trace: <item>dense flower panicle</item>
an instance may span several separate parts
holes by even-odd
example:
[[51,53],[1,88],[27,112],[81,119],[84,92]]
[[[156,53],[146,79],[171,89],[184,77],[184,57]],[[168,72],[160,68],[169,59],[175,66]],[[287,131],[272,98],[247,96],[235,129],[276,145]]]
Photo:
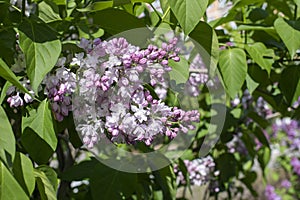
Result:
[[[218,175],[218,173],[214,173],[215,165],[214,161],[211,156],[207,156],[207,157],[191,160],[184,160],[184,163],[187,169],[188,174],[190,182],[191,185],[195,185],[200,186],[205,184],[213,178],[211,177]],[[180,184],[184,185],[187,183],[183,174],[180,170],[178,165],[174,165],[174,171],[177,176],[177,180],[178,184]]]
[[298,158],[294,157],[292,158],[290,163],[293,169],[294,173],[296,173],[299,177],[300,175],[300,160]]
[[80,131],[83,137],[82,141],[88,148],[92,148],[96,142],[97,143],[99,141],[99,137],[98,133],[101,132],[103,132],[102,127],[102,125],[100,121],[96,121],[90,124],[81,124],[77,127],[75,128],[79,131]]
[[270,185],[267,185],[265,189],[265,196],[267,200],[279,200],[283,199],[276,193],[274,186]]
[[45,89],[45,94],[47,94],[47,98],[50,100],[51,104],[52,110],[54,113],[56,120],[61,121],[67,116],[72,109],[71,102],[72,96],[71,96],[75,89],[76,85],[75,78],[75,74],[70,71],[70,70],[63,67],[61,67],[56,70],[55,74],[51,75],[49,75],[45,78],[44,82],[46,86]]
[[25,79],[26,80],[21,81],[21,84],[28,90],[30,94],[24,93],[14,86],[10,86],[7,91],[6,94],[8,96],[7,101],[10,105],[10,107],[14,107],[16,108],[24,105],[24,103],[31,103],[34,99],[33,100],[34,92],[31,90],[30,81]]
[[[145,49],[141,49],[128,43],[124,38],[116,38],[102,42],[98,40],[89,43],[84,40],[79,45],[85,48],[87,56],[83,58],[83,54],[78,55],[74,58],[72,63],[80,66],[79,73],[80,77],[79,84],[80,89],[79,93],[85,101],[92,101],[96,102],[96,111],[90,110],[95,108],[95,106],[88,107],[82,112],[91,113],[96,113],[96,116],[90,116],[85,120],[82,118],[78,129],[85,138],[87,128],[83,128],[85,124],[91,124],[90,121],[100,121],[102,128],[97,130],[98,134],[105,132],[113,142],[122,142],[130,144],[141,141],[148,145],[152,144],[153,140],[159,136],[167,136],[172,139],[180,132],[187,132],[195,127],[191,122],[199,122],[199,111],[184,111],[178,108],[166,105],[163,101],[166,97],[168,86],[166,79],[167,74],[172,68],[168,65],[170,58],[176,62],[180,60],[178,54],[180,50],[176,46],[178,38],[173,39],[168,43],[162,43],[161,49],[154,45],[150,45]],[[154,90],[159,99],[156,99],[145,86],[143,80],[148,80],[150,85]],[[97,142],[96,138],[93,139],[84,139],[84,143],[91,149]],[[80,115],[79,109],[76,109],[76,115]]]
[[275,136],[280,132],[281,132],[285,133],[287,137],[284,138],[284,140],[281,140],[281,144],[286,146],[292,150],[296,150],[296,151],[300,150],[300,125],[298,121],[287,117],[286,117],[282,119],[276,119],[275,123],[272,126],[273,131],[273,135]]
[[286,179],[281,182],[281,187],[285,188],[286,189],[292,188],[291,187],[292,185],[290,181]]

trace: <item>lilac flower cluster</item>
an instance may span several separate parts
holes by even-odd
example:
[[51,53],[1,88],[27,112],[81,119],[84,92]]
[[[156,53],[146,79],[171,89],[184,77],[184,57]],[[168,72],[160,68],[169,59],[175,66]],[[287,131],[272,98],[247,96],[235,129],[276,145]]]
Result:
[[10,86],[6,92],[7,97],[8,95],[7,101],[10,105],[10,107],[14,107],[16,108],[24,105],[24,101],[26,103],[31,103],[34,99],[33,100],[34,92],[31,90],[30,81],[25,79],[20,83],[29,91],[30,94],[25,93],[21,91],[14,86]]
[[274,186],[270,185],[267,185],[265,189],[265,196],[267,200],[279,200],[283,199],[276,193]]
[[52,109],[53,112],[57,121],[61,121],[70,113],[68,112],[72,110],[71,101],[72,95],[76,87],[75,76],[75,74],[70,71],[70,70],[63,67],[59,67],[61,68],[57,68],[55,74],[48,75],[45,79],[44,82],[46,85],[45,90],[45,94],[47,94],[47,98],[50,100]]
[[287,189],[291,188],[292,185],[290,181],[286,179],[285,179],[281,181],[281,187]]
[[[200,159],[188,160],[184,160],[185,165],[189,176],[190,184],[200,186],[205,184],[212,179],[213,176],[218,176],[217,170],[214,174],[215,164],[213,158],[210,156],[208,156]],[[177,176],[177,183],[183,185],[187,184],[187,182],[183,174],[180,170],[178,165],[174,165],[174,171]]]
[[286,139],[282,140],[281,139],[281,144],[286,146],[292,150],[292,151],[296,150],[296,151],[300,150],[300,125],[298,121],[287,117],[286,118],[280,119],[276,119],[275,123],[272,126],[273,131],[273,135],[276,136],[279,132],[283,132],[288,137],[283,137]]
[[233,136],[233,139],[226,144],[227,147],[229,152],[232,153],[238,152],[239,153],[242,155],[248,155],[248,151],[244,143],[241,138],[243,133],[239,132],[237,134]]
[[199,53],[193,59],[191,62],[190,67],[190,73],[188,81],[187,88],[189,92],[192,96],[197,96],[200,94],[199,85],[204,84],[208,81],[209,78],[208,74],[208,70],[205,65]]
[[294,174],[295,172],[299,177],[300,175],[300,160],[298,158],[294,157],[290,160],[292,161],[290,162],[292,167],[293,167]]
[[256,102],[255,110],[258,114],[259,115],[265,118],[267,118],[273,114],[273,111],[272,110],[265,100],[261,97],[259,97]]
[[[75,117],[80,117],[82,112],[92,114],[81,120],[76,129],[83,135],[83,141],[90,149],[96,144],[99,139],[98,133],[105,133],[114,142],[126,143],[131,144],[137,141],[141,141],[149,146],[157,136],[167,136],[172,139],[180,132],[186,133],[190,130],[195,128],[191,122],[199,122],[199,112],[194,110],[188,111],[166,105],[163,101],[166,96],[168,87],[166,74],[173,69],[168,65],[170,58],[176,62],[180,60],[178,54],[180,49],[176,47],[178,39],[174,38],[168,43],[163,42],[160,48],[151,44],[145,49],[141,49],[128,43],[124,38],[115,38],[108,41],[95,40],[92,44],[84,39],[80,44],[86,51],[86,57],[82,54],[78,54],[71,64],[80,66],[79,75],[79,94],[85,102],[96,102],[96,107],[96,111],[92,111],[95,107],[91,106],[75,106]],[[145,87],[145,83],[149,83],[156,95],[152,93]],[[158,98],[154,98],[157,94]],[[94,124],[98,124],[96,128]],[[92,130],[88,132],[87,129]]]

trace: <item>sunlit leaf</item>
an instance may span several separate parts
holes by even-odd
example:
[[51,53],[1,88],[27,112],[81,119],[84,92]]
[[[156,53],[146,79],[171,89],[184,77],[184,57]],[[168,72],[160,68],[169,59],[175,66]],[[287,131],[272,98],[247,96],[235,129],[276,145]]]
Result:
[[274,26],[279,35],[288,49],[291,56],[292,58],[295,55],[297,50],[300,49],[300,31],[298,30],[297,30],[291,26],[282,18],[279,18],[274,22]]
[[[274,54],[273,50],[269,49],[267,49],[265,45],[262,43],[255,43],[252,45],[245,45],[245,48],[253,60],[263,69],[267,71],[269,75],[270,75],[272,64],[274,63],[273,56],[274,58]],[[267,56],[268,56],[268,58],[264,58]]]
[[219,64],[222,75],[228,94],[233,98],[235,97],[237,93],[241,88],[246,78],[247,72],[247,67],[246,56],[245,52],[241,49],[233,48],[235,49],[229,49],[221,51],[220,56]]
[[[1,120],[0,127],[0,150],[8,153],[11,159],[10,160],[11,163],[14,160],[16,148],[15,145],[15,139],[13,131],[11,125],[3,108],[0,105],[0,122]],[[7,160],[9,163],[9,159],[8,161],[7,158],[1,156],[3,160]]]
[[171,8],[179,22],[185,33],[185,34],[189,34],[196,26],[200,21],[208,5],[208,0],[180,0],[182,1],[174,0],[169,0],[169,3]]
[[26,192],[28,196],[32,196],[31,195],[35,187],[35,182],[33,165],[31,160],[26,156],[23,154],[18,152],[16,155],[13,165],[13,168],[14,176],[22,187],[25,192]]
[[55,200],[57,199],[56,196],[55,188],[53,186],[51,182],[47,176],[44,172],[38,169],[35,169],[34,174],[36,179],[39,192],[42,200]]
[[28,199],[29,200],[29,198],[26,194],[22,188],[15,179],[9,171],[1,161],[0,162],[0,199],[7,200],[26,200]]
[[22,126],[22,128],[23,132],[26,128],[30,128],[54,150],[56,149],[57,144],[57,140],[53,125],[53,120],[54,120],[52,116],[51,109],[49,108],[49,104],[47,100],[45,98],[45,100],[41,102],[37,110],[31,110],[28,117],[23,117]]
[[54,31],[46,25],[41,23],[38,23],[32,20],[24,20],[19,28],[20,38],[20,46],[25,55],[27,74],[31,82],[31,85],[36,94],[38,93],[38,87],[44,78],[47,73],[50,72],[56,63],[61,52],[61,42],[57,39]]

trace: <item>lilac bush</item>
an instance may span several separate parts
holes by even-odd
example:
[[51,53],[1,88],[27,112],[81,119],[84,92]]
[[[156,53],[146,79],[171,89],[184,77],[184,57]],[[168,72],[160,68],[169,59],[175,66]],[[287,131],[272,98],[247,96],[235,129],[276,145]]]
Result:
[[[0,170],[0,199],[9,199],[189,199],[189,196],[178,194],[190,188],[205,188],[204,199],[300,199],[300,134],[299,39],[299,1],[246,1],[242,0],[214,1],[137,0],[99,1],[84,0],[68,1],[48,1],[11,0],[0,2]],[[136,169],[135,174],[122,169],[132,167]],[[165,34],[160,28],[172,30],[172,34]]]

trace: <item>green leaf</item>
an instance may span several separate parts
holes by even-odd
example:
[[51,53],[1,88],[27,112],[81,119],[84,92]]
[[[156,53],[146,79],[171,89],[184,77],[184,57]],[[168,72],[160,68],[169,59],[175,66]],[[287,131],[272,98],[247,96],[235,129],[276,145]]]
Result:
[[174,80],[176,83],[177,84],[183,83],[184,85],[187,81],[189,76],[189,65],[187,61],[187,60],[182,57],[181,57],[179,62],[176,62],[172,60],[169,60],[169,64],[168,65],[173,69],[169,72],[170,78],[170,80]]
[[196,26],[200,21],[202,16],[203,16],[208,5],[208,0],[180,0],[182,1],[174,0],[170,0],[168,1],[172,10],[180,24],[186,34],[189,34]]
[[261,143],[265,146],[269,148],[270,148],[270,146],[267,138],[266,137],[265,133],[263,132],[261,128],[256,126],[253,132],[255,136],[256,136],[260,143]]
[[42,1],[38,4],[39,16],[44,22],[48,23],[61,20],[61,18],[59,14],[59,9],[57,5],[50,1]]
[[131,173],[127,173],[110,168],[98,162],[98,163],[99,164],[95,165],[93,173],[91,174],[90,181],[91,192],[93,197],[93,199],[98,199],[100,196],[102,200],[118,199],[123,199],[122,196],[129,198],[133,193],[137,187],[138,184],[137,179],[137,174]]
[[67,127],[68,131],[69,139],[72,144],[75,148],[78,148],[82,146],[83,145],[82,141],[79,136],[78,132],[76,130],[75,124],[74,122],[73,115],[68,115],[70,116],[65,117],[62,122],[54,121],[55,132],[61,132],[65,130]]
[[131,0],[132,3],[136,3],[140,2],[149,3],[149,4],[154,2],[156,0]]
[[9,171],[1,161],[0,162],[0,199],[7,200],[24,200],[28,199],[29,200],[29,198],[26,194],[22,188],[15,179]]
[[8,10],[10,3],[10,2],[6,0],[5,0],[1,2],[0,3],[0,23],[4,22],[6,19],[9,12],[9,8]]
[[[263,147],[257,152],[258,156],[258,160],[262,169],[264,170],[265,169],[267,165],[270,160],[271,156],[271,152],[270,148],[267,147]],[[264,172],[263,174],[265,174]]]
[[92,10],[102,10],[104,9],[113,7],[113,3],[115,2],[111,1],[105,1],[103,2],[97,2],[93,3],[92,8]]
[[[245,45],[245,48],[253,60],[263,69],[267,71],[270,76],[270,74],[272,65],[274,62],[274,60],[272,59],[275,55],[274,56],[274,51],[270,49],[267,49],[265,45],[263,43],[257,42],[259,43],[255,43],[252,45]],[[264,58],[264,56],[268,56],[270,58]]]
[[172,166],[168,166],[156,171],[153,171],[153,174],[155,178],[155,182],[159,185],[163,193],[164,200],[165,199],[175,199],[176,197],[176,179],[173,171],[171,167]]
[[119,6],[129,4],[132,2],[129,0],[113,0],[113,6]]
[[32,162],[28,157],[21,153],[17,152],[13,165],[13,170],[14,176],[28,196],[32,196],[31,195],[35,187],[34,169],[32,163]]
[[[203,62],[209,66],[210,68],[210,73],[215,71],[217,63],[218,63],[219,55],[219,48],[218,39],[216,34],[213,28],[208,25],[207,23],[203,22],[199,22],[195,28],[190,34],[190,37],[195,40],[198,44],[195,44],[196,47],[198,51],[202,56]],[[205,52],[202,51],[205,50]]]
[[57,5],[66,5],[66,0],[50,0],[52,1]]
[[112,1],[101,1],[93,3],[85,8],[80,9],[76,9],[80,12],[85,12],[98,11],[103,10],[108,8],[112,8],[114,4],[114,2]]
[[300,95],[300,71],[299,66],[289,66],[288,68],[284,69],[282,73],[281,72],[281,77],[279,82],[279,86],[284,96],[289,104],[290,105],[296,101],[297,101]]
[[45,98],[45,100],[41,102],[37,110],[31,110],[28,117],[23,117],[22,124],[22,128],[23,132],[27,127],[31,129],[53,149],[51,150],[55,150],[57,145],[57,140],[53,125],[53,120],[54,120],[52,116],[51,109],[49,108],[49,104],[47,100]]
[[27,89],[21,84],[16,76],[10,69],[4,61],[0,58],[0,76],[11,83],[15,86],[22,91],[26,93],[29,93]]
[[246,77],[247,88],[248,88],[250,94],[252,94],[259,85],[259,83],[255,82],[251,77],[251,76],[247,74]]
[[290,1],[280,0],[266,0],[266,1],[271,8],[271,9],[275,9],[284,14],[284,16],[289,18],[292,19],[294,17],[292,11],[292,10],[288,2]]
[[256,113],[257,112],[252,111],[248,113],[248,117],[249,117],[255,122],[263,128],[265,129],[270,126],[270,124],[267,120]]
[[277,32],[286,46],[292,58],[293,58],[296,53],[296,52],[300,47],[300,31],[295,29],[291,26],[282,18],[275,19],[274,26]]
[[[141,20],[130,14],[125,11],[117,9],[109,8],[111,9],[107,9],[93,13],[92,15],[93,19],[93,23],[98,25],[106,31],[112,35],[120,33],[128,30],[137,28],[146,27],[146,24]],[[136,35],[137,39],[141,36]]]
[[[0,122],[1,120],[0,127],[0,150],[9,153],[10,158],[10,162],[12,162],[14,160],[16,148],[15,146],[16,144],[14,134],[11,125],[3,108],[0,105]],[[7,159],[2,157],[3,160],[7,160],[9,162]]]
[[300,6],[300,0],[294,0],[294,2],[299,8]]
[[265,0],[237,0],[239,1],[235,1],[235,3],[233,7],[236,9],[236,8],[240,8],[246,6],[247,6],[258,3],[258,4],[261,3],[265,2]]
[[[8,29],[7,27],[4,29],[0,30],[0,45],[1,49],[0,58],[1,58],[10,65],[13,63],[14,59],[15,48],[16,42],[16,33],[12,28]],[[0,12],[2,12],[1,9],[0,7]]]
[[223,153],[225,154],[221,154],[216,160],[217,169],[221,170],[220,171],[220,179],[222,182],[226,182],[230,180],[229,179],[235,176],[236,176],[238,168],[238,164],[236,159],[235,158],[233,154],[227,153]]
[[232,49],[228,49],[221,51],[220,56],[219,65],[222,76],[227,90],[227,93],[232,97],[230,98],[235,98],[235,97],[237,93],[241,88],[246,78],[247,72],[247,68],[246,55],[244,51],[241,49],[236,48]]
[[6,93],[9,87],[13,85],[9,82],[7,81],[6,81],[1,91],[0,102],[0,106],[2,104],[4,100],[7,96]]
[[56,193],[54,188],[51,182],[47,176],[44,172],[45,171],[38,170],[40,169],[35,169],[34,174],[34,175],[36,179],[39,192],[42,200],[56,200]]
[[46,24],[38,23],[33,20],[24,20],[21,24],[19,28],[20,40],[20,46],[22,50],[25,55],[27,74],[30,80],[33,90],[37,95],[38,91],[38,87],[44,78],[47,73],[50,72],[56,63],[61,52],[61,43],[56,37],[56,33],[50,28]]
[[263,31],[265,32],[274,38],[279,41],[280,39],[280,38],[277,33],[274,27],[269,27],[257,25],[253,24],[254,25],[242,25],[238,26],[237,30],[242,31],[240,30],[253,31]]
[[57,175],[55,171],[50,167],[46,165],[41,165],[35,169],[39,170],[45,174],[52,186],[55,192],[57,191],[58,185]]
[[81,180],[85,178],[88,178],[94,175],[92,174],[95,167],[95,166],[100,162],[95,159],[91,159],[93,160],[83,161],[78,164],[74,165],[66,170],[64,173],[60,174],[60,178],[63,180],[72,181],[77,181]]
[[22,136],[21,137],[21,141],[22,145],[29,154],[32,159],[37,163],[40,164],[44,164],[48,163],[49,159],[52,155],[54,151],[53,152],[52,148],[31,129],[30,128],[26,128],[23,132]]

